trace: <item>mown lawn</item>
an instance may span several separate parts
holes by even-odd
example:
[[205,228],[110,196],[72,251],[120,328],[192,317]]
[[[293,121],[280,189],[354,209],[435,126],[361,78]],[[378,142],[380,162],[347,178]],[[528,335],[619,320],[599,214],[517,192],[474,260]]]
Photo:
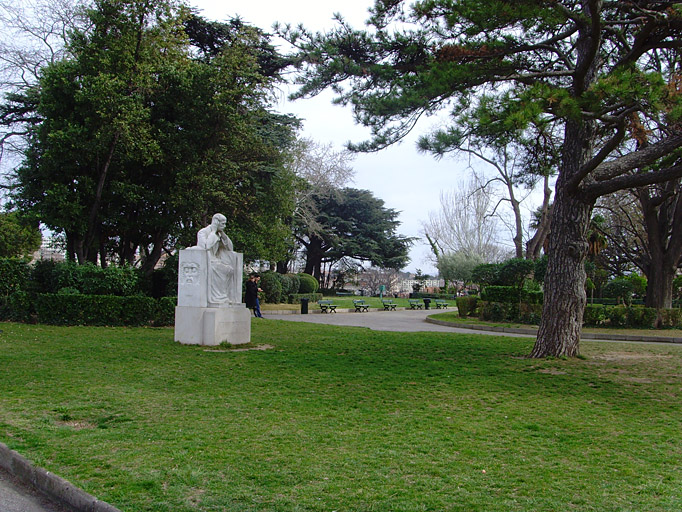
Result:
[[[652,337],[650,336],[682,338],[682,330],[669,328],[661,329],[630,328],[606,327],[583,327],[583,333],[618,334]],[[433,312],[435,313],[429,316],[434,319],[453,323],[501,327],[507,327],[531,329],[537,329],[537,325],[533,325],[504,322],[496,322],[482,321],[475,317],[468,317],[464,318],[460,317],[458,311]]]
[[0,324],[0,441],[124,511],[486,511],[682,511],[682,346],[583,343],[584,358],[572,360],[528,360],[532,339],[432,333],[388,333],[267,319],[253,322],[252,347],[270,346],[267,350],[213,351],[173,343],[172,329],[58,327]]

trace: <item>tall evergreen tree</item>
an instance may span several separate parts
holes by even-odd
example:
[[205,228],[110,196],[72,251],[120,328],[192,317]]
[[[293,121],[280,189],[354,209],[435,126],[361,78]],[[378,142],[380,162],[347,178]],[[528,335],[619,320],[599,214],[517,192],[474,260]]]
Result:
[[399,223],[396,218],[398,214],[395,210],[385,207],[383,200],[374,197],[370,191],[347,188],[343,188],[327,194],[313,196],[316,203],[314,226],[308,223],[300,223],[296,231],[297,240],[305,248],[306,258],[305,272],[311,274],[321,281],[324,264],[332,264],[348,257],[369,262],[373,265],[384,268],[402,269],[408,261],[408,251],[411,239],[395,233]]

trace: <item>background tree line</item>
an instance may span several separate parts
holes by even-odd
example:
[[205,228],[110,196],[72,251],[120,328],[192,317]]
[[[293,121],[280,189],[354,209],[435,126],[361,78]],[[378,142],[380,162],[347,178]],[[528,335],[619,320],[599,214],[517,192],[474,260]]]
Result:
[[[8,207],[36,225],[38,221],[64,239],[68,257],[79,262],[137,264],[149,275],[164,253],[194,244],[196,232],[218,211],[228,216],[228,232],[247,261],[276,262],[283,273],[301,245],[305,246],[306,269],[320,277],[322,263],[350,256],[396,267],[406,264],[408,240],[396,234],[396,214],[368,192],[345,188],[334,173],[348,174],[347,156],[322,151],[313,142],[297,140],[298,119],[271,110],[282,72],[292,61],[278,54],[263,31],[235,19],[227,23],[212,22],[199,17],[179,1],[99,0],[72,5],[51,0],[47,13],[65,30],[59,35],[35,21],[62,49],[32,63],[34,79],[4,85],[10,90],[0,108],[4,148],[15,149],[20,161],[4,185],[10,190]],[[5,17],[23,30],[28,29],[25,13],[5,7]],[[6,69],[12,72],[12,52],[5,48]]]

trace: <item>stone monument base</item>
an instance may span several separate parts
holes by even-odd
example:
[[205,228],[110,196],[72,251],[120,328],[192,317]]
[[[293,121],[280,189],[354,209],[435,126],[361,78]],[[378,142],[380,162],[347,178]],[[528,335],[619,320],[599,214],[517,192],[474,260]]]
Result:
[[251,313],[242,303],[228,306],[213,308],[177,306],[175,310],[175,341],[185,344],[207,345],[214,346],[225,342],[233,345],[250,343]]

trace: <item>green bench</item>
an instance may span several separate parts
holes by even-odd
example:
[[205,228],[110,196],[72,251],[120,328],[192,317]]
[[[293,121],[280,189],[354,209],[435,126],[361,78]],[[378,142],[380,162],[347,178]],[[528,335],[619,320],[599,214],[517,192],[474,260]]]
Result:
[[330,313],[328,312],[335,313],[336,311],[337,305],[335,304],[330,300],[319,300],[318,303],[320,307],[322,313]]
[[369,304],[366,303],[364,299],[354,299],[353,302],[355,308],[355,312],[367,312],[368,310]]
[[396,309],[397,304],[392,301],[394,300],[388,299],[382,299],[383,307],[384,307],[384,311],[395,311]]
[[445,300],[441,299],[434,299],[434,301],[433,301],[437,309],[447,309],[449,303],[445,302]]
[[409,305],[412,310],[418,309],[422,309],[423,307],[423,303],[418,299],[408,299]]

